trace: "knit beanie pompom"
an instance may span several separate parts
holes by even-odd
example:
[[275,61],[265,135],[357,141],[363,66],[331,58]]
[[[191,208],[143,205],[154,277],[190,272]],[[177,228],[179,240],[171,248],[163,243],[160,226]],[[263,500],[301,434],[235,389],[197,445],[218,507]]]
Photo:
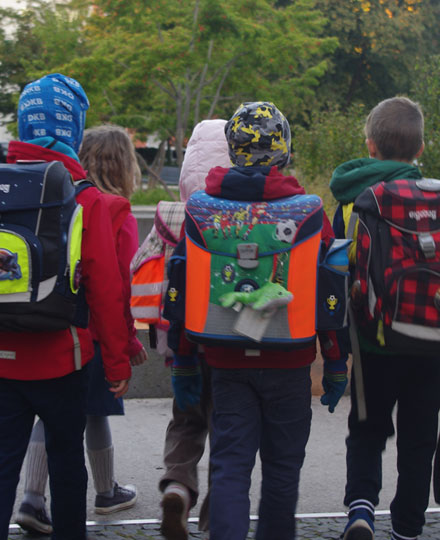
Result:
[[65,143],[77,152],[82,140],[85,123],[86,111],[89,107],[89,101],[81,85],[76,80],[58,73],[54,73],[45,76],[28,84],[24,89],[19,99],[18,110],[18,127],[20,140],[25,142],[42,137],[52,137],[58,141]]
[[239,166],[277,166],[281,169],[288,164],[290,157],[291,136],[289,122],[273,103],[260,101],[242,103],[225,126],[225,133],[229,148],[229,155],[233,164]]

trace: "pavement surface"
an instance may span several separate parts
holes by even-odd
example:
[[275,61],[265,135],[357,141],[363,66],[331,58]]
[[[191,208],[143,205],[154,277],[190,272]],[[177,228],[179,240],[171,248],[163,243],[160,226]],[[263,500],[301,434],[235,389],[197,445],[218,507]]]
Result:
[[[165,431],[171,416],[171,398],[155,398],[151,399],[125,399],[126,414],[122,417],[111,417],[111,422],[115,454],[115,477],[120,484],[136,484],[138,491],[137,505],[131,509],[105,516],[97,516],[93,510],[95,493],[90,473],[88,493],[88,531],[90,540],[160,539],[161,495],[156,487],[163,472],[162,454]],[[345,483],[345,441],[349,399],[347,395],[343,397],[334,414],[330,414],[319,402],[319,397],[314,395],[312,403],[313,414],[312,427],[300,484],[300,495],[297,511],[297,539],[338,539],[346,523],[345,509],[342,503]],[[396,480],[395,465],[396,460],[395,439],[391,439],[383,456],[383,487],[376,520],[376,540],[390,540],[390,521],[388,509],[394,494]],[[204,538],[197,530],[197,516],[206,488],[209,449],[207,448],[199,466],[200,493],[199,502],[191,512],[189,525],[190,539]],[[431,497],[426,517],[427,521],[421,540],[430,539],[440,540],[440,509]],[[261,475],[258,460],[252,478],[250,494],[251,504],[251,525],[249,539],[255,531]],[[29,540],[34,537],[24,533],[12,520],[9,539],[14,540]],[[20,504],[23,491],[23,479],[21,479],[17,492],[15,512]]]

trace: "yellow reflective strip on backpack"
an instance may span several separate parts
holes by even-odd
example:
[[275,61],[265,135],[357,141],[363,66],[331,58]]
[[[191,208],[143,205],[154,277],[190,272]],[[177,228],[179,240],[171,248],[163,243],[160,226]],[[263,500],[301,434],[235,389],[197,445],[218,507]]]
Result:
[[81,251],[83,227],[83,209],[81,205],[78,205],[73,215],[69,229],[68,250],[68,261],[70,270],[69,281],[71,291],[75,294],[78,292],[79,284],[79,280],[75,280],[76,270],[81,259]]
[[0,231],[0,294],[9,294],[24,293],[29,291],[29,287],[31,271],[31,262],[29,250],[25,240],[15,233],[7,231]]
[[[355,225],[353,236],[353,240],[348,250],[348,257],[351,264],[356,264],[356,250],[357,240],[358,224],[358,220]],[[347,234],[348,226],[350,221],[350,217],[353,211],[354,203],[349,203],[342,206],[344,226],[344,231],[346,238],[348,238]]]

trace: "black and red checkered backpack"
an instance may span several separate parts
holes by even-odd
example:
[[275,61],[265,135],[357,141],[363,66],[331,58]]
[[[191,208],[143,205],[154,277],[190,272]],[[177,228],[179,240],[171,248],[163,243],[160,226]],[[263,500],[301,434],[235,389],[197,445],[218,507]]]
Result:
[[372,342],[387,347],[389,351],[440,356],[440,180],[426,179],[418,180],[397,180],[387,183],[381,182],[367,189],[356,199],[353,210],[359,217],[355,271],[352,289],[352,303],[358,327]]

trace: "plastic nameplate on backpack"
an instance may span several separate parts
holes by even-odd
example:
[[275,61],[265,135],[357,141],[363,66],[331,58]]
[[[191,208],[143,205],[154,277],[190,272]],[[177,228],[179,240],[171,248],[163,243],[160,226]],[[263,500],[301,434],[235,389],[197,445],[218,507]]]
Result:
[[257,342],[261,342],[262,339],[270,322],[270,317],[264,317],[261,312],[256,311],[250,307],[246,306],[241,310],[239,315],[233,328],[233,332],[249,338]]

